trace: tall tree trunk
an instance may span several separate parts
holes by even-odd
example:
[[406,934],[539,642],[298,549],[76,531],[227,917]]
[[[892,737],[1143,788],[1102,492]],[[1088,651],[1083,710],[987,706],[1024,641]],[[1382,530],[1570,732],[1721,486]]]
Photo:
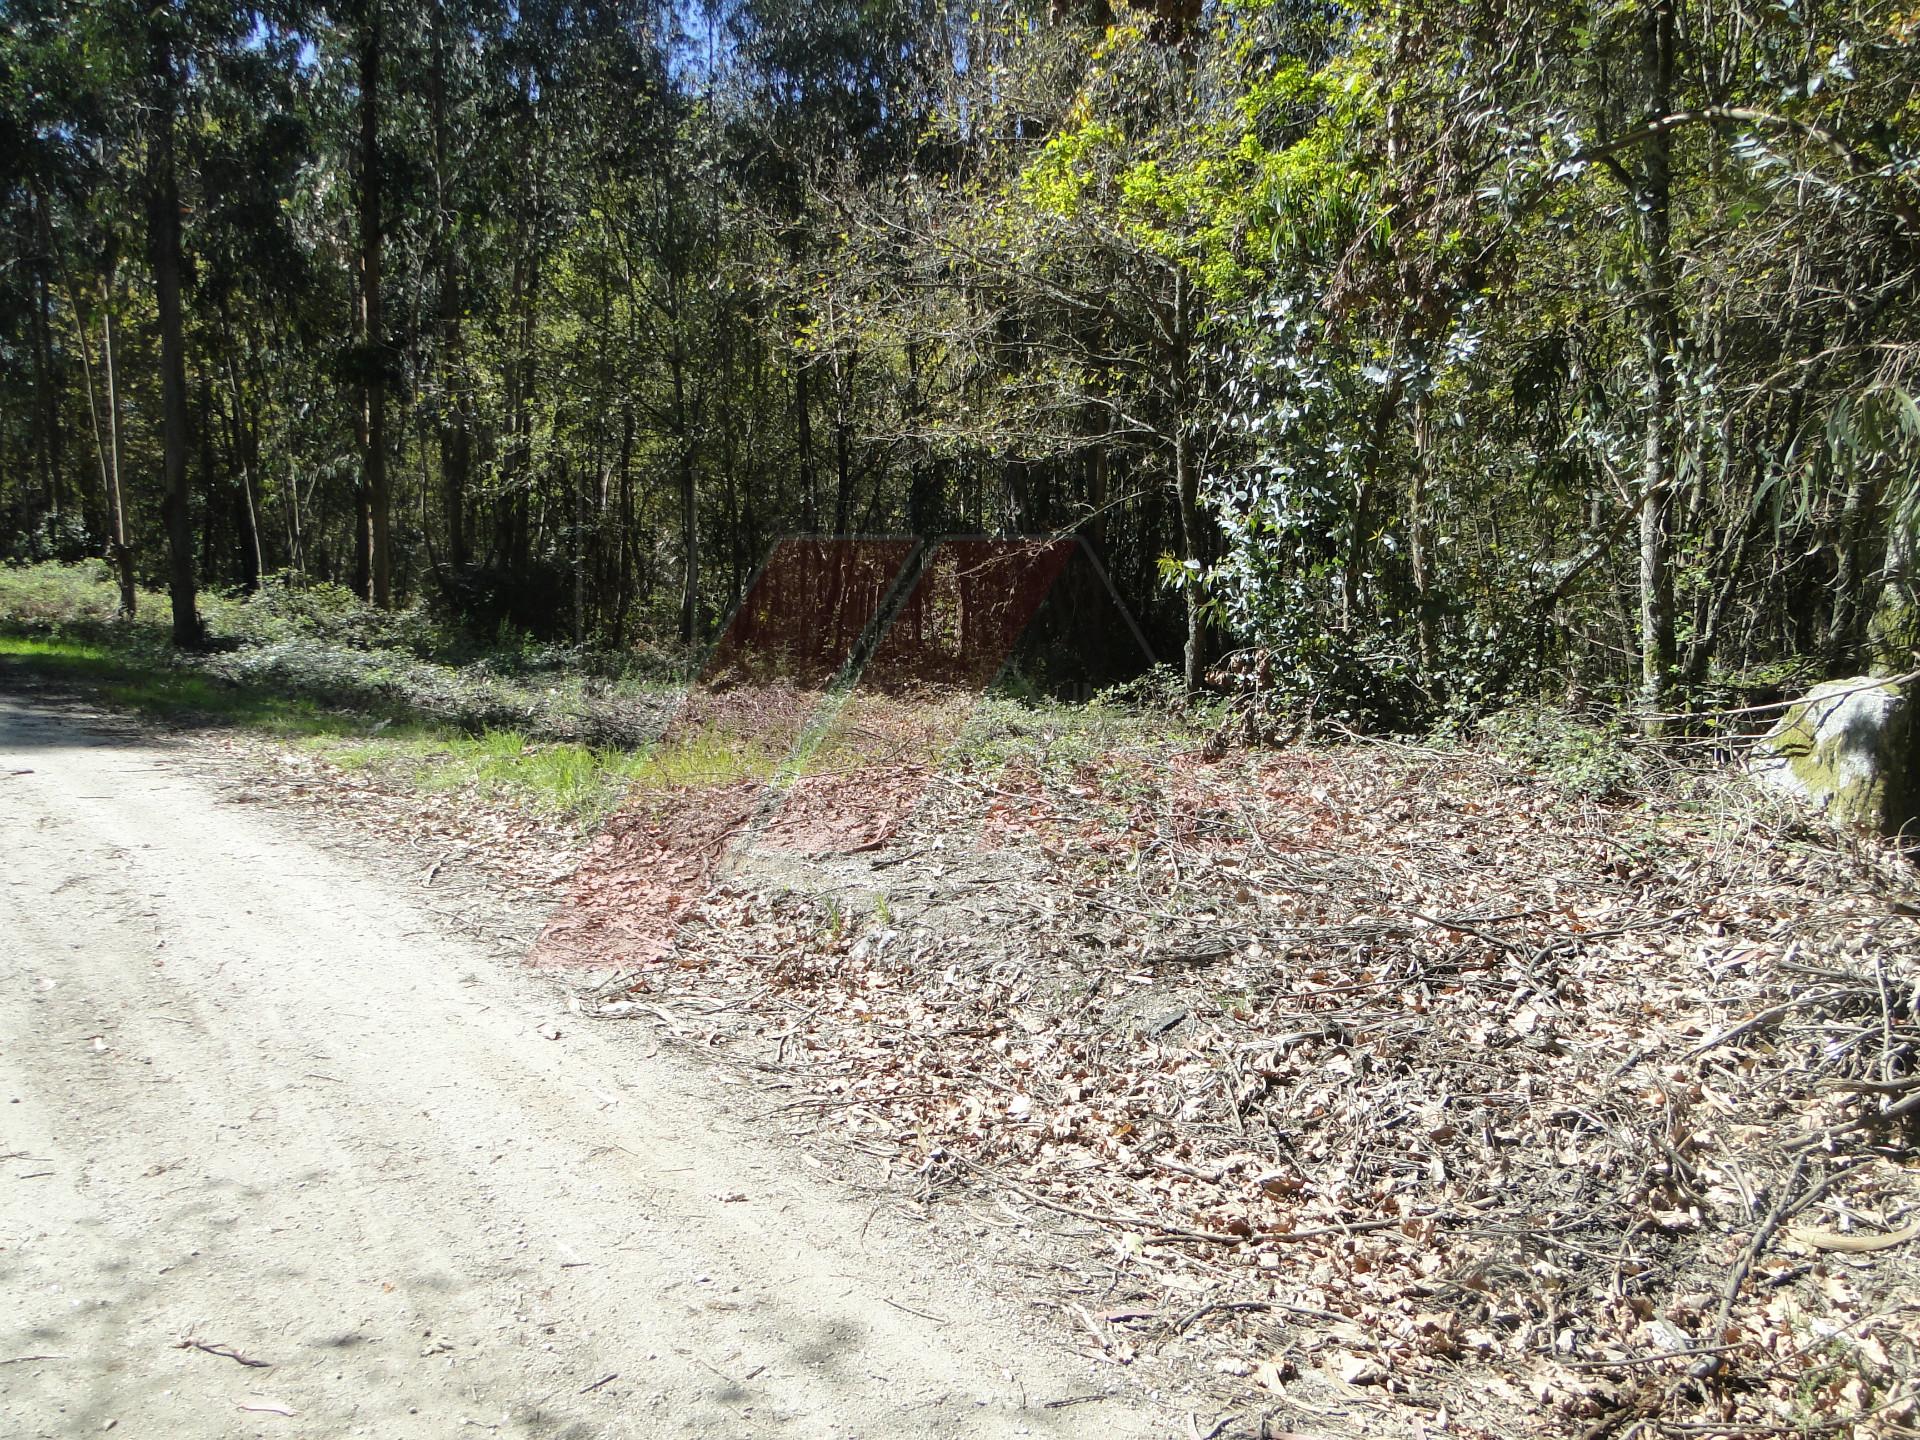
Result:
[[472,467],[471,404],[462,394],[453,403],[450,423],[443,424],[440,431],[441,469],[445,523],[448,533],[448,565],[457,574],[470,564],[470,552],[466,496]]
[[1438,624],[1432,593],[1432,569],[1428,487],[1431,477],[1432,461],[1428,403],[1424,395],[1415,403],[1413,433],[1416,454],[1407,517],[1409,562],[1415,595],[1417,644],[1425,684],[1434,690],[1445,685],[1440,663]]
[[115,522],[119,509],[117,490],[117,453],[110,458],[107,431],[112,423],[103,424],[90,347],[86,311],[70,267],[54,248],[44,201],[42,207],[42,243],[58,260],[63,285],[72,311],[77,347],[81,358],[90,428],[93,437],[102,496],[109,529],[118,537],[124,527],[123,521]]
[[134,575],[133,554],[128,541],[123,488],[121,405],[115,342],[113,280],[116,264],[113,249],[109,247],[102,280],[103,318],[103,363],[107,397],[108,446],[110,486],[110,511],[112,556],[119,579],[122,616],[133,619],[137,608],[137,592]]
[[256,424],[249,419],[244,405],[234,353],[234,345],[230,330],[227,339],[226,367],[233,421],[231,443],[243,490],[245,534],[242,538],[243,573],[248,593],[258,590],[265,569],[264,553],[259,523],[255,478],[258,444]]
[[382,303],[383,225],[383,164],[379,140],[381,112],[380,70],[383,56],[383,0],[364,0],[357,51],[359,188],[357,212],[360,281],[358,315],[361,349],[362,504],[365,528],[366,597],[383,609],[391,606],[390,547],[390,509],[386,424],[386,349]]
[[634,598],[635,568],[633,563],[636,531],[633,500],[632,467],[634,419],[630,400],[622,405],[621,437],[618,466],[618,530],[617,591],[612,640],[616,648],[623,643],[628,612]]
[[743,554],[746,526],[742,511],[738,471],[739,455],[733,398],[740,393],[735,377],[734,316],[723,314],[717,327],[721,342],[719,391],[721,412],[722,466],[729,540],[729,611],[738,605],[742,596],[745,567]]
[[[215,459],[217,433],[214,421],[214,377],[203,369],[199,377],[194,434],[198,447],[201,502],[200,512],[201,530],[198,548],[201,566],[217,581],[222,568],[217,558],[223,553],[219,540],[222,521],[231,524],[233,507],[229,483],[216,484],[216,477],[223,474]],[[230,463],[222,477],[230,480],[232,467]]]
[[[354,523],[354,544],[352,584],[355,593],[363,600],[370,600],[372,592],[372,512],[369,494],[364,475],[353,485]],[[361,418],[360,430],[364,454],[364,411]]]
[[1870,536],[1880,528],[1875,523],[1879,506],[1878,486],[1868,465],[1856,465],[1849,479],[1841,511],[1837,519],[1834,547],[1835,563],[1831,609],[1823,645],[1826,666],[1831,670],[1843,671],[1856,665],[1870,585],[1874,577],[1868,554]]
[[857,351],[843,357],[836,346],[830,371],[834,384],[834,438],[835,482],[834,535],[844,535],[850,532],[854,482],[853,471],[852,397]]
[[[1647,361],[1647,406],[1640,490],[1639,565],[1642,730],[1649,734],[1660,734],[1665,724],[1659,717],[1670,708],[1675,657],[1674,595],[1669,563],[1673,417],[1677,396],[1675,358],[1678,330],[1671,234],[1671,134],[1657,126],[1643,143],[1637,211],[1642,252],[1642,339]],[[1672,112],[1675,65],[1675,0],[1651,0],[1642,17],[1642,59],[1648,87],[1648,114],[1654,121]]]
[[438,243],[440,351],[438,358],[441,386],[438,431],[445,524],[448,532],[447,565],[457,575],[469,565],[466,493],[472,466],[471,403],[464,381],[460,272],[449,191],[449,127],[446,90],[446,33],[448,22],[442,0],[433,4],[429,84]]
[[31,276],[33,299],[29,325],[34,374],[35,453],[42,475],[43,501],[47,514],[57,517],[61,511],[63,457],[61,443],[58,384],[54,373],[50,316],[52,303],[49,276],[52,254],[51,225],[44,196],[36,186],[28,196],[34,233]]
[[288,536],[289,556],[292,567],[304,582],[307,575],[307,563],[304,534],[301,516],[301,507],[297,462],[290,460],[283,495],[283,506]]
[[190,505],[188,453],[190,442],[181,284],[182,250],[175,132],[181,85],[170,29],[176,15],[170,5],[155,5],[147,18],[148,76],[153,121],[147,156],[147,235],[150,260],[154,275],[161,346],[162,433],[164,486],[162,512],[169,543],[169,580],[173,644],[183,648],[197,648],[204,638],[196,607],[195,557]]
[[533,218],[541,207],[540,177],[536,172],[529,198],[529,214],[523,220],[509,285],[509,314],[512,326],[512,343],[502,365],[507,439],[501,459],[502,484],[496,506],[493,545],[510,578],[523,577],[528,567],[529,543],[528,518],[529,496],[533,486],[533,403],[538,378],[534,348],[536,310],[540,280],[541,242]]
[[[1169,319],[1174,475],[1181,543],[1181,559],[1191,569],[1206,561],[1206,519],[1198,498],[1198,469],[1191,451],[1193,309],[1188,278],[1183,269],[1174,269],[1172,310]],[[1197,692],[1203,683],[1207,644],[1205,602],[1196,577],[1190,573],[1185,587],[1186,631],[1183,659],[1183,679],[1188,693]]]
[[699,627],[700,541],[698,522],[698,496],[697,475],[686,407],[684,371],[676,344],[672,366],[677,428],[679,435],[678,485],[684,561],[680,624],[680,639],[689,643],[698,638]]
[[819,528],[819,509],[817,479],[814,461],[808,377],[809,363],[796,356],[794,363],[793,393],[797,432],[798,464],[802,485],[803,526],[813,532]]
[[570,544],[572,579],[572,638],[576,646],[584,645],[587,623],[587,508],[583,474],[576,472],[563,455],[558,458],[559,479],[571,497]]

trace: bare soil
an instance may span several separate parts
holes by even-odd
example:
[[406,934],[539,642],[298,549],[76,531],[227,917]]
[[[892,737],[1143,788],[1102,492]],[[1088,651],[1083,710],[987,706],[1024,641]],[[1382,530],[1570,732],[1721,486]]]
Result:
[[1173,1433],[1168,1413],[1035,1331],[990,1266],[964,1263],[846,1151],[803,1155],[767,1138],[765,1093],[664,1050],[641,1028],[597,1024],[570,1010],[554,981],[520,966],[541,913],[505,904],[453,840],[417,864],[400,836],[348,846],[314,815],[259,803],[290,787],[240,772],[218,741],[157,735],[15,687],[0,706],[0,1334],[0,1431],[17,1436],[466,1435],[1058,1436]]
[[1216,758],[1174,742],[1057,761],[1042,751],[994,773],[847,769],[806,782],[725,848],[697,793],[637,795],[584,856],[539,953],[573,968],[598,960],[616,972],[579,990],[588,1013],[648,1027],[792,1096],[783,1113],[794,1131],[886,1159],[928,1214],[959,1209],[1089,1353],[1240,1434],[1444,1431],[1477,1435],[1905,1433],[1915,1416],[1920,1313],[1920,889],[1898,849],[1833,832],[1762,797],[1736,772],[1648,763],[1643,792],[1584,802],[1488,750],[1362,743]]

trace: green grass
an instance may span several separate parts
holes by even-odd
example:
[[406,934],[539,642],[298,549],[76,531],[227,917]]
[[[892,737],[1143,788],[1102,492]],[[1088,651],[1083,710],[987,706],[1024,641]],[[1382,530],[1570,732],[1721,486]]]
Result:
[[168,607],[164,597],[141,591],[138,619],[126,622],[117,615],[118,595],[105,566],[93,562],[77,565],[0,566],[0,629],[15,634],[98,644],[110,654],[267,693],[310,700],[323,710],[349,710],[468,731],[514,728],[558,740],[628,748],[650,737],[677,692],[660,651],[587,651],[504,634],[485,645],[437,620],[421,605],[389,612],[364,604],[336,584],[300,584],[276,575],[251,596],[202,592],[199,606],[210,644],[195,655],[176,654],[170,645]]
[[523,641],[474,651],[456,637],[438,634],[422,612],[375,612],[336,586],[273,583],[252,597],[203,593],[200,610],[214,644],[206,653],[180,654],[170,646],[166,597],[142,590],[136,620],[120,619],[118,590],[104,563],[0,566],[0,667],[70,688],[109,706],[170,723],[228,727],[294,743],[333,764],[426,792],[458,792],[587,824],[607,812],[634,783],[672,784],[754,767],[717,738],[705,737],[655,754],[642,741],[672,704],[673,690],[655,669],[622,668],[632,656],[584,657]]
[[0,566],[0,666],[78,689],[111,706],[172,723],[226,726],[297,744],[334,765],[425,792],[466,794],[590,824],[632,790],[659,790],[934,759],[989,771],[1017,761],[1051,778],[1069,778],[1118,749],[1150,747],[1195,722],[1128,703],[1065,704],[1013,693],[949,701],[936,714],[924,700],[865,696],[851,709],[816,721],[796,755],[771,752],[722,716],[664,741],[649,740],[673,708],[675,690],[654,671],[622,670],[620,657],[598,657],[591,673],[572,652],[510,647],[464,654],[447,649],[423,612],[375,612],[336,586],[273,583],[252,597],[204,595],[201,610],[216,644],[206,652],[183,656],[169,645],[166,597],[143,591],[136,621],[119,619],[117,590],[104,563],[74,565]]
[[282,736],[329,734],[366,722],[358,717],[330,713],[308,700],[283,696],[256,688],[233,686],[185,669],[176,668],[94,642],[0,631],[0,660],[23,672],[76,687],[115,707],[166,720],[199,720],[240,726]]
[[1017,762],[1048,778],[1070,778],[1086,767],[1103,768],[1117,751],[1153,747],[1170,739],[1188,742],[1205,732],[1201,718],[1155,716],[1101,701],[1083,705],[1044,701],[1036,703],[990,695],[975,707],[949,753],[951,761],[967,768],[992,771]]
[[432,793],[460,793],[588,823],[611,810],[647,768],[646,754],[563,742],[540,742],[513,731],[492,731],[473,736],[415,729],[399,734],[384,732],[308,742],[310,750],[342,769],[364,771],[390,782]]
[[669,788],[678,786],[724,784],[743,779],[767,779],[775,773],[782,758],[771,754],[741,736],[711,727],[677,737],[644,751],[632,776],[636,783],[649,788]]
[[11,632],[0,627],[0,665],[81,691],[108,705],[163,721],[230,727],[294,742],[330,764],[428,793],[462,793],[587,824],[609,812],[631,788],[664,788],[771,775],[776,761],[718,731],[705,731],[657,746],[628,749],[540,739],[511,728],[469,733],[453,727],[329,706],[260,686],[220,680],[156,657],[94,641]]
[[430,792],[470,792],[482,798],[587,823],[611,810],[631,784],[658,772],[655,760],[647,753],[569,743],[541,742],[510,730],[468,735],[451,728],[327,708],[307,699],[280,695],[264,687],[232,684],[93,642],[0,632],[0,665],[79,690],[111,706],[164,721],[230,727],[294,742],[331,764]]

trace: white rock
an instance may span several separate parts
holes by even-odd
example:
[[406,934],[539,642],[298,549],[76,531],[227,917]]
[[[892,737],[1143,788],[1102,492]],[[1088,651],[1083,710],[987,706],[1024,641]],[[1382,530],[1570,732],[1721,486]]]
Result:
[[1806,801],[1837,823],[1893,831],[1920,816],[1920,776],[1916,776],[1917,735],[1910,687],[1875,677],[1860,677],[1821,684],[1791,708],[1753,750],[1748,768],[1759,782]]

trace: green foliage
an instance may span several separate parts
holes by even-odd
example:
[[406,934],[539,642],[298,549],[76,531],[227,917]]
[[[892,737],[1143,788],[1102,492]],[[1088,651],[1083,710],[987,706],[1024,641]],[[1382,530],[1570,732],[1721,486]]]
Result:
[[1541,777],[1568,799],[1600,802],[1623,797],[1643,775],[1640,759],[1618,724],[1583,718],[1563,710],[1539,705],[1522,705],[1488,715],[1479,725],[1479,733],[1506,761]]
[[1149,722],[1174,728],[1185,726],[1201,729],[1211,723],[1212,716],[1206,698],[1188,693],[1178,671],[1168,664],[1155,665],[1135,678],[1103,689],[1094,695],[1090,706],[1096,710],[1110,710],[1122,715],[1137,716]]
[[[107,554],[117,482],[138,582],[167,577],[159,310],[142,199],[169,112],[181,205],[190,495],[184,526],[216,639],[239,648],[207,672],[367,709],[411,706],[455,724],[619,737],[621,696],[686,665],[781,533],[1086,533],[1162,654],[1209,620],[1197,648],[1266,647],[1286,704],[1365,725],[1413,728],[1550,692],[1619,705],[1642,683],[1642,652],[1685,703],[1737,702],[1748,675],[1847,672],[1906,653],[1920,531],[1920,407],[1915,406],[1916,26],[1905,11],[1822,0],[1749,12],[1673,0],[1682,60],[1664,80],[1647,47],[1665,7],[1376,0],[1326,7],[1239,0],[1199,8],[1010,6],[964,13],[914,0],[755,0],[641,24],[607,10],[457,4],[393,9],[367,70],[362,12],[19,0],[0,35],[0,557],[35,562]],[[361,438],[364,386],[387,396],[394,608],[363,605],[369,469]],[[384,202],[384,334],[358,333],[359,202],[373,178]],[[148,646],[158,605],[121,628],[106,576],[57,623]],[[1654,514],[1643,587],[1637,514]]]
[[50,631],[81,625],[106,625],[117,619],[119,597],[106,564],[98,560],[73,564],[45,562],[28,565],[0,565],[0,618],[15,628]]
[[[1912,569],[1917,409],[1886,377],[1875,343],[1912,355],[1887,310],[1868,318],[1844,297],[1848,284],[1909,284],[1914,195],[1868,114],[1910,74],[1911,54],[1865,16],[1822,5],[1789,26],[1772,17],[1738,42],[1689,9],[1690,41],[1728,57],[1712,88],[1667,102],[1685,124],[1638,130],[1646,36],[1638,12],[1466,9],[1413,3],[1358,8],[1350,41],[1286,82],[1297,107],[1266,160],[1273,285],[1218,336],[1229,440],[1216,448],[1206,487],[1227,544],[1217,564],[1169,571],[1170,580],[1205,592],[1227,627],[1272,651],[1282,700],[1367,724],[1413,728],[1550,692],[1623,704],[1634,689],[1645,614],[1670,614],[1676,643],[1668,681],[1710,703],[1732,700],[1723,678],[1792,655],[1830,671],[1857,668],[1876,642],[1873,618]],[[1688,257],[1662,302],[1676,337],[1672,399],[1649,407],[1647,266]],[[1674,233],[1655,242],[1638,222],[1655,158],[1674,186]],[[1782,96],[1794,46],[1817,34],[1825,69]],[[1663,516],[1651,570],[1640,562],[1642,489]],[[1747,106],[1742,123],[1706,116],[1713,106]],[[1806,288],[1809,265],[1840,288]]]
[[394,649],[422,656],[444,653],[456,643],[456,637],[430,620],[423,608],[381,609],[358,598],[350,589],[334,583],[303,581],[300,576],[282,571],[263,577],[258,591],[237,599],[210,598],[208,617],[220,632],[252,644],[280,643],[298,639],[346,649]]
[[1135,682],[1105,691],[1085,705],[1043,701],[1029,703],[1004,696],[987,696],[972,708],[946,759],[965,768],[990,772],[1014,764],[1051,779],[1073,783],[1082,769],[1112,754],[1175,734],[1198,739],[1212,722],[1209,710],[1191,706],[1177,677],[1163,667]]
[[76,686],[98,695],[106,703],[162,720],[222,723],[283,737],[352,733],[366,726],[365,718],[327,711],[308,699],[265,690],[232,686],[194,670],[171,665],[164,656],[144,656],[126,648],[79,640],[15,634],[0,628],[0,661],[32,675]]
[[[77,567],[0,568],[0,631],[83,642],[90,666],[117,663],[134,675],[170,678],[141,707],[171,714],[201,713],[246,724],[259,707],[291,706],[395,723],[468,731],[515,730],[539,740],[602,746],[642,745],[656,735],[674,693],[652,671],[621,678],[618,665],[602,664],[606,679],[565,651],[517,645],[499,652],[461,653],[466,642],[454,636],[447,658],[424,657],[414,649],[434,633],[413,616],[378,611],[329,589],[310,601],[275,587],[244,602],[213,597],[205,609],[212,637],[206,654],[177,656],[166,641],[164,601],[150,594],[142,598],[142,619],[130,625],[113,618],[118,596],[103,566],[93,562]],[[382,635],[408,644],[388,646],[375,643]]]
[[538,742],[513,729],[469,735],[422,731],[392,735],[381,731],[337,740],[312,741],[311,748],[333,765],[377,773],[391,783],[407,784],[431,793],[461,793],[534,811],[564,816],[583,825],[595,822],[612,810],[647,773],[645,759],[628,751],[561,742]]

